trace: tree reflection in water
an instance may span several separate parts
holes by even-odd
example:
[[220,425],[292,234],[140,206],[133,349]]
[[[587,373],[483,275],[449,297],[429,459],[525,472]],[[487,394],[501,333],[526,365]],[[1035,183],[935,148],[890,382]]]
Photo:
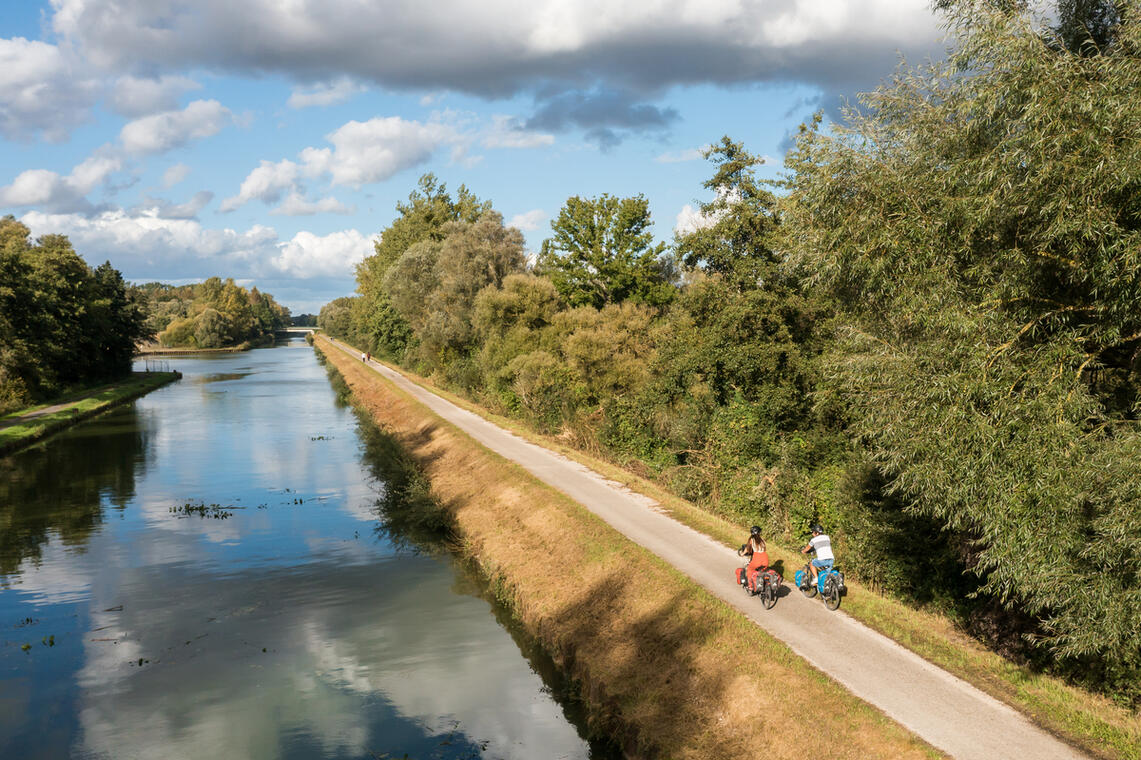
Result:
[[13,575],[24,560],[40,558],[43,545],[53,533],[66,546],[82,549],[92,533],[104,521],[104,509],[108,506],[122,510],[135,496],[135,484],[146,465],[146,433],[143,428],[144,418],[132,403],[116,408],[90,422],[65,432],[31,448],[0,459],[0,575]]

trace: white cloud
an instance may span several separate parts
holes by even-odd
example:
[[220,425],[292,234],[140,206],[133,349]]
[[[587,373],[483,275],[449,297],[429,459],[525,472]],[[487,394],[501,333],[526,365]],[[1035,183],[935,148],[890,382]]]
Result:
[[[287,241],[282,241],[274,228],[256,224],[244,231],[206,228],[195,218],[171,216],[169,204],[157,200],[134,213],[117,210],[104,212],[87,217],[79,214],[54,214],[32,211],[21,217],[34,237],[48,233],[66,234],[87,261],[111,260],[127,279],[172,281],[200,279],[223,272],[235,278],[342,278],[350,283],[355,264],[373,252],[373,240],[353,228],[322,236],[308,231],[299,232]],[[183,206],[191,206],[202,201],[200,195]]]
[[75,126],[87,120],[90,108],[98,97],[100,84],[59,47],[18,37],[9,39],[0,38],[0,135],[8,139],[27,140],[39,135],[50,141],[62,141]]
[[171,166],[163,173],[162,184],[163,188],[168,189],[182,182],[191,173],[191,168],[185,164],[179,163]]
[[106,182],[110,175],[122,168],[122,160],[105,146],[75,167],[67,177],[49,170],[37,169],[22,171],[10,185],[0,188],[0,206],[21,207],[35,206],[44,210],[65,213],[90,213],[95,209],[85,196],[98,186]]
[[20,218],[36,236],[48,233],[67,234],[76,249],[88,261],[110,260],[130,280],[199,278],[225,271],[236,278],[269,270],[268,263],[276,254],[277,234],[274,228],[256,225],[242,232],[231,229],[206,229],[195,219],[169,219],[154,215],[130,214],[122,210],[114,210],[88,216],[32,211]]
[[536,209],[520,214],[516,215],[507,222],[507,227],[514,227],[522,231],[533,231],[538,229],[542,222],[548,218],[547,213],[540,209]]
[[273,215],[298,216],[313,215],[319,213],[328,213],[347,214],[355,212],[355,208],[347,205],[332,197],[327,197],[312,202],[307,200],[297,192],[292,192],[281,205],[270,212]]
[[307,231],[300,232],[289,242],[280,245],[278,255],[272,259],[272,266],[284,273],[301,278],[341,276],[349,276],[354,270],[355,264],[374,251],[373,241],[354,229],[329,234],[322,237]]
[[126,75],[117,79],[110,96],[110,106],[122,115],[133,118],[147,115],[162,111],[171,111],[177,108],[179,98],[184,92],[202,88],[198,82],[183,76],[163,76],[156,78],[145,78]]
[[[533,2],[448,0],[402,6],[397,13],[389,3],[330,0],[318,3],[216,0],[135,0],[124,13],[118,0],[52,0],[54,33],[98,67],[119,71],[184,71],[198,66],[249,76],[276,73],[304,82],[323,81],[332,73],[391,89],[424,92],[462,92],[486,98],[532,93],[540,102],[570,91],[614,91],[653,99],[675,85],[792,81],[816,86],[833,95],[871,87],[896,64],[898,50],[914,60],[941,53],[940,32],[928,0],[657,0],[653,3],[615,3],[610,0],[537,0]],[[346,87],[333,83],[296,93],[299,104],[339,98]],[[593,112],[591,127],[613,126],[604,107]]]
[[301,152],[301,159],[312,174],[330,174],[332,185],[347,185],[355,188],[388,179],[401,171],[426,162],[439,147],[446,144],[454,144],[463,139],[452,126],[437,122],[425,123],[405,120],[399,117],[373,118],[366,122],[350,121],[325,137],[334,148],[308,148]]
[[25,171],[19,174],[11,185],[7,186],[0,190],[0,205],[9,206],[29,206],[48,203],[60,198],[61,194],[67,187],[62,178],[58,173],[47,170],[35,169]]
[[284,192],[293,188],[298,180],[303,168],[288,159],[276,163],[262,160],[259,166],[250,172],[239,188],[238,194],[222,201],[219,207],[219,212],[230,212],[256,198],[268,203],[278,202]]
[[327,106],[343,102],[354,95],[367,90],[364,86],[348,78],[341,78],[331,82],[322,83],[307,90],[295,88],[287,102],[288,107],[298,109],[317,106]]
[[192,140],[204,138],[216,134],[233,119],[232,112],[215,100],[199,100],[191,103],[184,109],[164,112],[141,118],[126,124],[119,133],[124,150],[133,154],[151,154],[164,152],[180,146]]
[[424,163],[443,145],[450,144],[460,152],[453,154],[453,160],[462,160],[465,138],[454,127],[438,122],[423,123],[395,117],[373,118],[367,122],[350,121],[326,136],[333,148],[306,147],[299,155],[300,163],[286,159],[278,162],[262,161],[243,181],[237,194],[224,200],[218,208],[223,212],[229,212],[255,199],[274,204],[288,192],[290,197],[276,213],[292,215],[330,211],[345,214],[349,208],[330,198],[314,203],[305,202],[299,184],[302,178],[327,176],[332,185],[347,185],[355,188],[386,180],[400,171]]
[[148,197],[131,212],[145,216],[168,219],[194,219],[197,215],[214,197],[214,193],[210,191],[198,191],[190,200],[180,204],[173,204],[166,200]]
[[673,152],[668,152],[658,155],[654,160],[658,163],[676,163],[685,162],[702,159],[709,146],[703,146],[703,147]]
[[97,186],[105,182],[110,175],[122,168],[122,159],[105,148],[103,151],[98,151],[73,168],[68,180],[78,191],[85,195]]
[[678,213],[675,220],[674,231],[680,237],[714,225],[717,221],[716,217],[704,214],[687,203]]

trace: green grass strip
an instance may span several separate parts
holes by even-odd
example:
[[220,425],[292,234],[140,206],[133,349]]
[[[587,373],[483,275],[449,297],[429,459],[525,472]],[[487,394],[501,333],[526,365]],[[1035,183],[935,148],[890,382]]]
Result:
[[[6,455],[39,441],[48,436],[118,405],[132,400],[180,378],[181,372],[135,372],[129,377],[114,383],[102,385],[83,391],[75,391],[60,398],[20,410],[0,418],[0,456]],[[63,408],[44,414],[36,413],[59,404],[67,404]]]

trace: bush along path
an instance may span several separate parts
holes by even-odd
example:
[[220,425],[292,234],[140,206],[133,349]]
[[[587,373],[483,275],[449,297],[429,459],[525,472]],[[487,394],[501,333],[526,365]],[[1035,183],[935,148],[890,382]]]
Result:
[[[788,587],[773,610],[765,611],[756,599],[746,597],[731,581],[739,560],[726,546],[673,520],[650,498],[635,493],[562,456],[524,440],[434,394],[386,366],[369,361],[367,369],[379,373],[404,392],[486,448],[519,466],[536,478],[590,510],[624,536],[663,559],[698,586],[737,609],[764,630],[854,694],[935,747],[956,758],[1078,758],[1086,755],[1036,726],[1018,712],[840,612],[828,612],[818,600],[807,600]],[[799,738],[823,731],[830,721],[807,721]],[[361,368],[366,368],[353,348],[337,347]],[[786,686],[779,681],[758,685],[762,689],[779,689]],[[833,745],[824,755],[835,756],[838,749]],[[790,578],[795,568],[787,567],[784,574]],[[795,700],[802,706],[811,700]]]

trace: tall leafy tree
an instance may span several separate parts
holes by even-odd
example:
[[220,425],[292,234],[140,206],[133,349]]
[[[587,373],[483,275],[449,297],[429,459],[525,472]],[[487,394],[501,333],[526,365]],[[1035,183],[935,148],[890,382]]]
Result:
[[474,223],[450,222],[445,227],[442,242],[422,241],[411,246],[389,269],[384,284],[393,305],[409,323],[421,345],[421,357],[432,369],[443,369],[458,357],[466,357],[474,346],[475,332],[473,320],[476,296],[484,287],[498,288],[508,275],[522,272],[525,265],[522,234],[516,229],[503,226],[502,216],[496,211],[487,211]]
[[[1115,43],[1117,28],[1129,4],[1123,0],[1056,0],[1053,5],[1054,24],[1043,31],[1043,35],[1056,49],[1087,56],[1100,54]],[[1024,14],[1033,6],[1029,0],[935,0],[933,5],[935,9],[949,13],[954,23],[969,24],[976,17],[985,18],[987,11],[1016,15]]]
[[408,325],[392,305],[384,285],[387,272],[407,250],[418,243],[439,243],[445,237],[445,226],[451,222],[474,222],[491,207],[490,202],[481,200],[461,184],[454,198],[444,185],[431,173],[422,176],[407,202],[398,203],[396,207],[399,215],[381,234],[375,245],[375,253],[358,264],[356,270],[359,298],[354,304],[355,333],[371,349],[382,355],[395,357],[403,351],[413,335]]
[[674,294],[672,265],[663,255],[665,244],[652,245],[651,219],[647,200],[642,196],[620,199],[603,193],[599,198],[587,199],[576,196],[569,198],[551,225],[554,236],[543,243],[538,263],[538,270],[554,282],[564,300],[571,306],[589,305],[599,308],[605,305],[629,300],[650,305],[661,305],[669,302]]
[[129,372],[137,341],[144,336],[149,336],[144,306],[129,289],[119,271],[113,268],[108,261],[94,269],[90,281],[84,333],[88,338],[86,342],[92,358],[91,370],[96,376],[115,377]]
[[776,286],[779,258],[772,248],[772,235],[777,222],[774,196],[756,176],[754,169],[764,161],[745,150],[743,144],[724,136],[718,144],[707,149],[704,156],[715,165],[714,175],[702,185],[714,193],[714,199],[700,204],[702,223],[690,233],[680,236],[677,242],[678,253],[685,266],[720,275],[742,290]]
[[68,386],[113,378],[129,372],[135,342],[149,334],[142,311],[118,273],[107,262],[93,271],[73,249],[67,237],[60,235],[45,235],[32,244],[28,228],[10,216],[0,219],[0,409],[12,409],[54,394]]
[[1116,29],[1116,43],[1095,56],[1071,52],[1024,12],[978,13],[956,25],[956,46],[946,63],[900,73],[830,135],[806,128],[788,162],[792,170],[781,240],[810,281],[836,296],[849,326],[828,368],[828,385],[852,410],[853,427],[891,483],[889,492],[909,498],[912,508],[971,538],[971,565],[999,601],[1040,618],[1039,641],[1096,685],[1141,700],[1141,483],[1135,474],[1141,462],[1141,140],[1141,24],[1127,15]]

